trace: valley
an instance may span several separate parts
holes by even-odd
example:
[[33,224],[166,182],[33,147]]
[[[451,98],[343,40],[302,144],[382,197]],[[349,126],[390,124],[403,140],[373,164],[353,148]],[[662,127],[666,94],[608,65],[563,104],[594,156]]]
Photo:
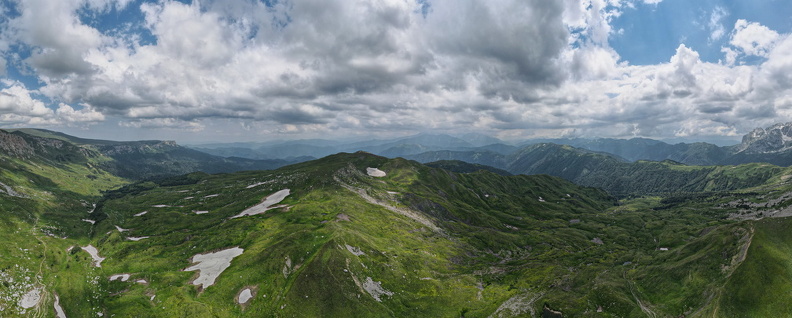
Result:
[[[119,142],[110,150],[100,144],[42,132],[35,134],[3,132],[0,181],[0,240],[0,314],[4,317],[352,317],[531,317],[561,315],[568,317],[779,317],[787,312],[790,260],[789,213],[792,195],[791,168],[759,163],[730,166],[689,166],[677,162],[627,161],[610,155],[550,144],[539,144],[516,155],[492,156],[495,168],[454,161],[426,165],[402,158],[388,158],[365,152],[340,153],[264,171],[226,162],[224,171],[196,171],[224,160],[213,156],[182,165],[169,150],[181,148],[157,142]],[[135,158],[140,178],[124,171],[127,158]]]

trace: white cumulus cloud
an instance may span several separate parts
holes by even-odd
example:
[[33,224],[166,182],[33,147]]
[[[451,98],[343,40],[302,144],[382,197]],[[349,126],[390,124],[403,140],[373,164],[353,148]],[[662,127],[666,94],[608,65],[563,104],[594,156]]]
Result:
[[767,55],[779,37],[777,32],[755,22],[749,22],[743,19],[739,19],[735,24],[733,33],[729,43],[742,53],[746,55],[763,57],[767,57]]

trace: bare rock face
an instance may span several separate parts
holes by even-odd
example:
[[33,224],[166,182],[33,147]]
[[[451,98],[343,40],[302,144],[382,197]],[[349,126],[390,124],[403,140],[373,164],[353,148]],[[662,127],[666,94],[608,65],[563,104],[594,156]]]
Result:
[[792,122],[783,124],[777,124],[765,129],[758,128],[747,134],[743,138],[741,144],[736,147],[735,152],[740,153],[756,154],[761,153],[772,153],[784,151],[792,149]]
[[35,150],[25,139],[20,136],[10,133],[6,131],[0,130],[0,151],[10,155],[18,157],[27,158],[34,154]]

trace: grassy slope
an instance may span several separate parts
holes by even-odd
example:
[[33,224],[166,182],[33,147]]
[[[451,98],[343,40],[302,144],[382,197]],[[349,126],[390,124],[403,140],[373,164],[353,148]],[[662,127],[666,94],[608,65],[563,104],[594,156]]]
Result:
[[[67,145],[60,148],[39,148],[46,154],[23,159],[4,155],[0,156],[0,182],[11,187],[20,196],[12,196],[4,191],[0,196],[0,260],[0,315],[5,317],[22,316],[50,316],[54,296],[53,291],[57,290],[62,302],[74,304],[68,311],[75,316],[87,316],[99,298],[100,290],[92,281],[96,271],[90,267],[90,257],[78,248],[70,249],[78,245],[85,246],[90,224],[80,220],[88,217],[93,202],[98,202],[102,191],[112,189],[129,182],[95,167],[106,158],[98,157],[87,157]],[[42,300],[37,308],[25,310],[18,305],[19,298],[34,288],[42,289]]]
[[767,219],[752,223],[755,230],[746,260],[738,267],[725,286],[717,312],[718,315],[734,317],[780,317],[789,315],[790,311],[789,302],[789,296],[792,292],[792,234],[789,230],[792,225],[792,218]]
[[[353,172],[340,178],[357,187],[367,186],[371,195],[384,198],[388,191],[403,193],[416,185],[424,174],[442,178],[452,176],[444,172],[414,165],[402,160],[391,160],[365,155],[350,169],[346,164],[351,158],[342,156],[317,163],[296,166],[287,171],[241,173],[230,175],[206,176],[194,184],[166,187],[149,184],[150,188],[138,193],[129,188],[129,194],[104,203],[102,210],[109,217],[97,225],[95,232],[99,233],[94,242],[108,258],[102,269],[106,274],[131,273],[151,281],[147,285],[112,282],[118,291],[129,290],[116,298],[107,299],[108,312],[144,313],[167,316],[194,306],[192,310],[219,313],[241,313],[239,306],[233,305],[233,296],[245,286],[256,285],[259,295],[267,295],[267,299],[253,302],[243,312],[252,316],[280,311],[285,315],[345,315],[450,316],[466,311],[468,315],[483,316],[494,311],[500,303],[512,294],[505,285],[482,283],[470,267],[482,267],[478,262],[462,261],[473,244],[486,244],[479,238],[456,237],[461,233],[437,233],[407,218],[362,200],[358,195],[337,185],[333,178],[339,169]],[[188,266],[191,255],[234,246],[241,246],[247,251],[235,260],[227,276],[222,276],[218,283],[202,292],[187,283],[194,273],[179,271]],[[289,211],[273,210],[264,215],[226,220],[245,208],[255,204],[265,195],[289,187],[293,193],[283,202],[293,206]],[[363,283],[370,277],[394,294],[377,302],[354,282]],[[510,240],[520,236],[512,234],[500,237],[496,243],[487,242],[500,254],[520,250]],[[489,226],[504,228],[500,221],[488,220],[490,224],[464,225],[479,232],[478,236],[494,235],[499,232]],[[376,166],[389,172],[388,177],[379,180],[358,174],[368,166]],[[560,180],[540,177],[542,183],[533,185],[533,190],[547,196],[540,188],[555,187]],[[479,184],[479,190],[495,193],[500,184],[494,181],[494,185]],[[124,241],[127,236],[153,236],[138,242]],[[466,177],[458,185],[470,186],[475,184],[475,177]],[[291,274],[283,275],[287,256],[292,262]],[[360,249],[366,254],[357,256],[348,251],[346,245]],[[482,252],[485,264],[499,257]],[[277,181],[250,189],[246,185],[273,180]],[[566,188],[556,192],[573,191],[577,188],[562,181]],[[115,224],[132,232],[119,233],[114,229]],[[525,184],[530,178],[524,176],[513,185]],[[160,203],[180,207],[152,208]],[[209,210],[208,214],[193,214],[191,210]],[[351,220],[345,222],[337,217],[343,213]],[[150,212],[138,218],[133,215],[145,210]],[[146,300],[156,293],[154,302]],[[398,202],[390,202],[396,206],[406,207]],[[428,180],[429,185],[437,184],[436,180]],[[488,178],[502,178],[487,173]]]
[[[161,181],[141,183],[110,193],[92,217],[100,219],[94,228],[79,220],[90,207],[79,200],[93,197],[90,189],[113,186],[119,180],[98,178],[82,180],[70,186],[73,191],[48,194],[69,178],[38,179],[42,176],[13,174],[2,182],[28,184],[32,198],[0,197],[4,217],[0,229],[0,239],[10,243],[0,247],[0,270],[19,282],[41,271],[41,285],[46,285],[46,296],[37,311],[52,317],[53,292],[59,294],[68,316],[94,316],[98,312],[132,317],[223,316],[407,316],[468,317],[538,315],[546,304],[570,316],[643,317],[647,311],[662,316],[754,316],[781,313],[783,294],[740,292],[770,285],[783,291],[788,282],[760,274],[762,269],[779,276],[788,271],[786,219],[741,224],[723,219],[733,208],[712,209],[724,203],[753,196],[752,192],[773,193],[758,201],[779,197],[787,188],[749,189],[744,193],[700,195],[667,199],[645,198],[623,201],[617,207],[603,191],[579,187],[552,176],[503,177],[487,172],[456,174],[398,159],[391,160],[365,154],[344,154],[272,171],[212,175],[194,174]],[[203,290],[188,283],[198,274],[184,271],[193,255],[238,246],[246,249],[217,280],[215,285]],[[262,215],[227,219],[284,187],[292,192],[282,203],[291,207],[271,210]],[[441,228],[440,232],[366,200],[338,183],[342,183],[390,206],[418,213]],[[95,244],[106,259],[100,268],[92,267],[88,254],[80,250],[66,251],[71,245]],[[393,295],[381,295],[379,302],[361,287],[369,278]],[[256,297],[246,306],[237,305],[233,298],[247,286],[256,289]],[[42,229],[52,225],[64,234],[63,224],[74,226],[67,240],[44,235]],[[753,227],[756,232],[745,263],[734,262]],[[20,315],[14,299],[0,303],[3,317]],[[389,173],[384,179],[365,176],[366,167],[377,167]],[[131,273],[129,282],[108,281],[110,274]],[[8,290],[30,288],[34,285],[7,284]],[[63,222],[53,223],[51,215],[62,215]],[[151,237],[135,242],[126,238],[141,236]],[[741,171],[723,170],[741,178]],[[71,171],[83,175],[82,168],[74,167]],[[62,211],[44,215],[40,211]],[[120,233],[115,226],[130,230]],[[758,252],[757,242],[765,242]]]
[[[222,316],[452,316],[481,317],[496,313],[505,315],[539,313],[546,303],[570,316],[589,316],[602,306],[605,316],[643,316],[639,302],[659,315],[690,314],[709,303],[707,294],[716,292],[725,279],[720,270],[739,249],[740,237],[730,234],[744,227],[722,219],[724,212],[690,213],[685,210],[713,206],[714,202],[690,202],[655,211],[651,208],[663,205],[659,199],[632,200],[612,209],[607,195],[547,176],[501,177],[491,173],[454,174],[397,159],[391,160],[363,154],[340,155],[271,172],[253,172],[185,178],[182,185],[165,186],[153,184],[131,189],[106,202],[102,208],[108,219],[96,225],[94,243],[108,259],[101,270],[105,276],[124,272],[148,280],[149,284],[107,282],[108,291],[121,294],[105,299],[106,312],[164,317],[184,312]],[[195,273],[183,271],[192,255],[235,246],[246,249],[214,285],[202,291],[188,283]],[[403,216],[363,200],[360,196],[338,185],[333,177],[393,206],[420,211],[444,229],[439,233]],[[226,220],[275,191],[290,187],[292,194],[283,201],[292,208],[272,210],[263,215]],[[359,287],[369,277],[394,295],[382,295],[380,303]],[[247,286],[257,287],[257,297],[245,308],[234,303],[234,296]],[[365,167],[378,167],[389,174],[383,179],[364,176]],[[125,236],[153,236],[138,242],[124,240]],[[266,181],[271,182],[248,190],[247,185]],[[132,230],[123,234],[115,230],[115,225]],[[501,306],[510,302],[517,304],[514,311]],[[366,253],[355,256],[346,245]],[[209,214],[193,214],[192,210],[209,210]],[[174,207],[152,208],[161,203]],[[338,219],[344,213],[351,221]],[[149,210],[143,217],[132,215]],[[605,244],[592,243],[596,237]]]
[[[90,224],[80,220],[87,217],[91,207],[90,202],[97,202],[101,189],[105,190],[122,185],[125,181],[84,164],[70,163],[54,165],[47,162],[25,161],[6,157],[1,163],[0,180],[26,197],[14,197],[0,193],[0,210],[2,214],[0,225],[0,274],[4,289],[0,287],[0,313],[3,317],[28,316],[51,316],[54,293],[58,294],[65,309],[73,316],[87,316],[98,302],[101,292],[95,270],[90,265],[90,257],[76,246],[85,246]],[[38,307],[26,310],[17,306],[20,296],[35,288],[42,289],[42,300]],[[89,174],[95,178],[86,178]]]

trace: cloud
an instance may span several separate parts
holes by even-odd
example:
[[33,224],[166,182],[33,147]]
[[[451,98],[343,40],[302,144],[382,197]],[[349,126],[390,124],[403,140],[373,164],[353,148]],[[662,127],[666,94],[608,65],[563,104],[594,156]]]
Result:
[[[774,44],[773,48],[766,53],[767,61],[761,64],[757,78],[757,89],[756,94],[751,96],[757,100],[764,100],[769,105],[771,100],[773,104],[777,103],[782,105],[786,104],[781,100],[788,100],[792,94],[792,54],[792,36],[788,34],[778,37]],[[789,109],[787,106],[784,110],[785,114],[790,115]]]
[[743,19],[739,19],[735,24],[733,32],[729,44],[745,55],[752,56],[767,57],[768,52],[771,50],[776,41],[779,37],[778,33],[756,22],[749,22]]
[[[638,4],[658,5],[660,1],[632,0],[562,0],[432,1],[428,7],[412,0],[310,0],[269,2],[251,1],[141,2],[93,0],[32,0],[18,3],[21,15],[11,18],[1,38],[8,37],[29,50],[31,56],[12,62],[28,67],[42,86],[29,92],[22,84],[7,84],[0,99],[0,110],[22,122],[37,119],[52,123],[85,124],[118,119],[122,127],[153,130],[222,131],[232,125],[267,134],[351,134],[434,129],[445,131],[473,129],[510,136],[565,133],[608,136],[657,136],[731,133],[791,114],[789,88],[792,82],[791,39],[757,23],[739,19],[730,35],[723,63],[706,63],[692,45],[680,44],[666,62],[654,65],[629,65],[608,43],[620,33],[612,25],[619,16],[653,8]],[[109,30],[88,23],[86,16],[115,15],[121,8],[141,14],[136,24]],[[710,42],[727,35],[722,24],[729,12],[718,6],[711,11],[707,26]],[[757,65],[740,65],[747,55],[763,58]]]
[[175,118],[155,118],[153,119],[142,119],[130,121],[123,121],[118,124],[122,127],[132,128],[159,129],[173,129],[197,132],[204,130],[204,125],[198,122],[192,121],[186,121]]
[[20,83],[5,81],[0,87],[6,86],[0,90],[0,123],[11,124],[23,124],[48,122],[52,116],[52,111],[46,107],[44,103],[33,96],[33,93],[24,88]]
[[79,110],[76,110],[70,106],[65,104],[61,103],[55,111],[55,115],[60,119],[68,123],[76,123],[97,122],[104,121],[105,117],[102,113],[98,112],[91,107],[87,105],[83,105],[83,108]]
[[70,125],[73,124],[88,124],[102,121],[106,119],[102,113],[98,112],[88,105],[84,105],[81,109],[77,110],[68,105],[61,103],[57,109],[53,111],[37,98],[38,93],[26,89],[21,83],[15,82],[4,81],[2,85],[4,88],[0,90],[0,123],[17,126],[34,125],[45,125],[50,126],[62,124]]
[[81,23],[74,14],[81,4],[76,1],[67,1],[31,0],[19,3],[17,9],[21,12],[20,16],[9,22],[10,29],[21,41],[20,42],[33,48],[30,56],[26,61],[43,77],[58,77],[73,73],[82,74],[91,72],[90,64],[82,59],[82,53],[91,48],[97,47],[103,43],[102,35],[94,29]]
[[710,15],[709,20],[707,24],[710,34],[708,39],[710,43],[721,39],[726,33],[725,28],[721,21],[730,14],[724,7],[720,6],[715,6]]
[[[27,60],[43,74],[61,74],[60,78],[48,77],[41,93],[67,103],[85,103],[106,114],[134,118],[174,117],[189,121],[196,118],[223,117],[250,118],[287,124],[328,122],[328,112],[301,112],[306,105],[356,113],[361,109],[344,102],[345,96],[380,96],[386,99],[418,89],[426,91],[461,90],[459,77],[475,77],[479,94],[499,99],[531,100],[533,88],[561,83],[567,77],[559,64],[559,56],[566,48],[568,32],[560,17],[564,8],[553,2],[495,1],[486,5],[475,1],[456,3],[438,2],[424,15],[413,1],[300,1],[286,6],[268,7],[261,3],[248,3],[242,8],[214,3],[189,5],[178,2],[144,3],[139,7],[145,16],[145,25],[157,39],[155,44],[126,43],[124,39],[110,39],[78,21],[73,10],[70,17],[60,17],[74,32],[47,30],[42,38],[71,37],[80,41],[67,45],[62,43],[50,44],[34,39],[29,44],[35,47],[47,46],[38,57]],[[57,65],[48,64],[45,58],[56,53],[73,52]],[[391,102],[373,101],[372,109]],[[285,26],[277,23],[285,15],[289,21]],[[34,32],[20,27],[20,35]],[[69,11],[61,7],[58,12],[68,15]],[[31,20],[23,14],[21,20]]]

